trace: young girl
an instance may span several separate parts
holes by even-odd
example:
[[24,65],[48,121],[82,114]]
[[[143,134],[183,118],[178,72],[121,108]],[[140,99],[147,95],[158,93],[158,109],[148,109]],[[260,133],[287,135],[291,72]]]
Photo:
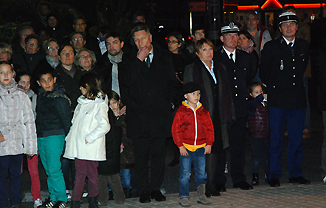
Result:
[[11,207],[16,208],[22,207],[21,204],[21,196],[20,196],[22,183],[20,174],[21,172],[22,154],[26,154],[31,157],[37,153],[37,140],[35,124],[30,100],[23,89],[19,88],[17,84],[13,78],[15,73],[11,65],[6,62],[0,62],[0,113],[1,117],[0,122],[0,196],[0,207],[9,207],[7,180],[9,177],[10,186]]
[[[34,155],[36,156],[31,157],[27,156],[28,168],[30,174],[31,180],[31,191],[33,198],[34,204],[34,208],[36,208],[41,205],[42,205],[42,201],[40,189],[40,184],[38,166],[38,154]],[[36,108],[37,94],[36,94],[30,89],[31,83],[31,77],[27,71],[23,70],[18,70],[15,79],[19,86],[20,86],[24,89],[26,94],[27,94],[31,101],[34,118],[36,118]]]
[[117,125],[121,127],[123,131],[121,144],[120,165],[121,169],[120,170],[121,181],[125,194],[127,198],[131,198],[132,197],[131,190],[131,172],[134,166],[134,158],[133,149],[134,149],[133,145],[132,140],[127,137],[126,115],[125,114],[126,110],[126,106],[123,105],[118,94],[116,92],[112,91],[109,97],[110,103],[110,108],[114,114],[114,118],[116,121]]
[[263,94],[262,86],[260,82],[251,82],[248,88],[251,99],[248,104],[248,108],[249,118],[248,116],[249,124],[249,132],[251,148],[251,152],[252,180],[252,185],[259,185],[259,178],[258,174],[259,164],[260,160],[262,160],[265,173],[265,181],[269,172],[269,121],[267,103],[267,96]]
[[98,161],[102,161],[106,160],[105,143],[105,134],[110,130],[110,126],[108,118],[108,98],[101,90],[99,86],[99,82],[95,74],[90,72],[83,75],[81,78],[79,83],[82,94],[78,99],[78,104],[74,112],[74,115],[72,121],[72,125],[66,139],[66,148],[64,158],[75,159],[76,174],[75,179],[75,185],[72,194],[72,208],[76,208],[80,207],[80,201],[84,190],[85,178],[88,177],[88,190],[89,188],[88,199],[89,207],[97,207],[96,198],[98,194],[98,173],[97,169],[98,165]]

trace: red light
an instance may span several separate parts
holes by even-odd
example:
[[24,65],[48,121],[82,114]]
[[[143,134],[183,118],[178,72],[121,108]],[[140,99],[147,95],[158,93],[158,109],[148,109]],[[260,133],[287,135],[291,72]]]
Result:
[[321,4],[322,3],[313,3],[311,4],[287,4],[283,5],[286,7],[287,6],[293,6],[298,9],[305,8],[320,8],[321,6],[325,7],[326,5],[325,3]]
[[257,5],[249,5],[247,6],[238,6],[238,10],[255,10],[259,9],[259,6]]
[[192,39],[189,35],[188,38],[190,41]]
[[276,8],[274,7],[279,8],[283,8],[283,6],[276,0],[267,0],[261,7],[261,9],[263,9],[267,7],[268,8]]
[[165,40],[169,39],[167,38],[169,37],[165,37]]

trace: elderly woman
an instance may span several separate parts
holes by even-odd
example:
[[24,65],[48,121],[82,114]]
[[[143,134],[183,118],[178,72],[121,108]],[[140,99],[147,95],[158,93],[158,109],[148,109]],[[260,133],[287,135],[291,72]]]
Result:
[[0,45],[0,61],[5,61],[9,62],[11,58],[13,51],[12,53],[12,48],[6,43],[1,42]]
[[187,66],[186,65],[184,76],[184,84],[193,81],[199,83],[201,86],[201,97],[200,101],[202,104],[209,112],[213,123],[215,135],[215,140],[213,144],[211,154],[206,155],[206,168],[207,174],[206,195],[220,196],[220,193],[215,189],[216,181],[216,168],[217,160],[219,159],[218,154],[222,152],[224,146],[223,140],[226,138],[227,132],[226,124],[232,120],[234,109],[232,111],[232,98],[226,70],[223,66],[213,61],[214,44],[209,40],[204,38],[195,42],[195,48],[196,56],[193,63]]
[[96,59],[93,53],[89,50],[85,48],[83,48],[79,50],[74,59],[74,63],[77,67],[78,68],[82,71],[86,71],[86,72],[94,69],[95,63],[96,63]]
[[34,34],[33,34],[26,36],[25,40],[26,44],[26,48],[24,52],[20,54],[13,54],[13,63],[18,65],[29,72],[31,74],[33,73],[35,69],[37,64],[44,58],[44,56],[40,51],[40,42],[38,36]]
[[252,79],[253,77],[255,81],[260,81],[260,79],[258,75],[258,70],[259,58],[257,52],[253,49],[257,46],[256,45],[254,42],[252,35],[246,30],[241,30],[239,33],[239,39],[237,49],[239,49],[251,54],[252,56]]

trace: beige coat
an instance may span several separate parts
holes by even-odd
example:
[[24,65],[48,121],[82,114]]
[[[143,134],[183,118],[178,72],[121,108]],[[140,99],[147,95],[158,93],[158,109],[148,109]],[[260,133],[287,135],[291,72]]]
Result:
[[34,117],[31,106],[31,102],[27,94],[21,89],[20,89],[13,79],[10,86],[5,86],[0,84],[0,113],[1,117],[0,122],[0,130],[4,137],[6,141],[0,143],[0,156],[10,155],[25,154],[37,154],[37,140],[35,124]]
[[[106,96],[104,101],[102,98],[97,98],[94,100],[90,100],[83,97],[85,96],[81,96],[77,100],[78,104],[74,112],[74,115],[72,121],[72,125],[68,134],[66,138],[66,147],[64,156],[65,158],[74,159],[76,158],[84,160],[101,161],[106,161],[105,142],[105,134],[110,130],[110,126],[108,118],[108,99]],[[85,138],[88,143],[85,143]]]

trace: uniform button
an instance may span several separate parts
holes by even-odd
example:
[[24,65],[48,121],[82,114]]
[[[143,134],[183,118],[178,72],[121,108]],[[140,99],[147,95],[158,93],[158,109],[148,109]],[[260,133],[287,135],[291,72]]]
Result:
[[235,80],[238,78],[234,77],[234,81]]
[[246,68],[243,69],[246,70]]
[[234,71],[235,73],[235,70]]
[[295,69],[295,67],[292,68]]
[[292,76],[295,77],[295,75]]
[[292,84],[295,85],[295,83]]
[[293,59],[293,63],[295,60],[296,59]]
[[235,85],[235,88],[237,88],[237,85]]
[[238,96],[236,93],[235,96]]
[[275,86],[272,87],[275,88]]

